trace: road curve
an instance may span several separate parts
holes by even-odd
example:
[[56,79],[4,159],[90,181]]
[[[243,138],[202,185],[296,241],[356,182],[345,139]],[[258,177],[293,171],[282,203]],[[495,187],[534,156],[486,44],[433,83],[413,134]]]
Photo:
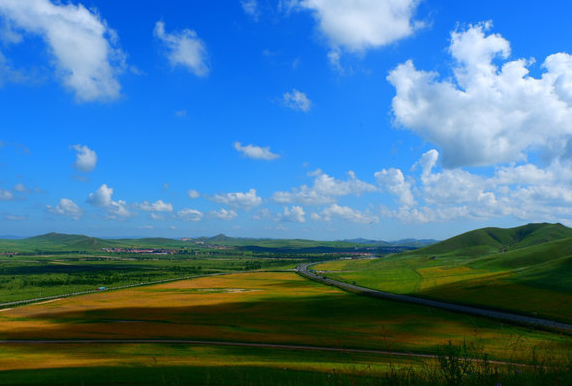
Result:
[[450,311],[497,319],[513,323],[544,329],[556,330],[560,332],[572,333],[572,325],[558,322],[547,319],[532,317],[505,312],[486,309],[420,298],[412,296],[395,294],[391,293],[367,288],[338,281],[317,274],[309,268],[311,265],[320,264],[320,262],[316,263],[307,263],[297,266],[296,271],[302,276],[315,281],[340,288],[344,290],[372,297],[398,301],[431,307],[443,309]]

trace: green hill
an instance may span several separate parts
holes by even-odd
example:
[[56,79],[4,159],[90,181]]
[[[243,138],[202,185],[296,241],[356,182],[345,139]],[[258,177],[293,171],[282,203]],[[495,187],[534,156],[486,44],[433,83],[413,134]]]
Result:
[[572,230],[560,224],[540,223],[505,229],[497,228],[484,228],[462,234],[425,248],[368,261],[354,261],[330,263],[321,268],[333,272],[330,276],[381,290],[461,303],[508,310],[534,315],[540,315],[572,323]]
[[561,224],[535,223],[513,228],[504,229],[502,228],[484,228],[468,232],[437,243],[414,252],[416,254],[420,253],[437,255],[448,254],[459,256],[469,256],[473,257],[480,256],[527,247],[565,238],[572,237],[572,229]]

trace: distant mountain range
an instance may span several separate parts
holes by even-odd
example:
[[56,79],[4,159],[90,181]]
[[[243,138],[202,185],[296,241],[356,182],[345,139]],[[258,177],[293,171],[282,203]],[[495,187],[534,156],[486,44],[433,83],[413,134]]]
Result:
[[0,252],[14,252],[25,253],[66,251],[67,252],[78,252],[97,251],[103,248],[127,248],[131,247],[148,248],[168,248],[177,249],[193,247],[198,247],[202,244],[218,245],[264,251],[279,250],[283,252],[291,251],[306,252],[312,252],[321,251],[328,252],[358,250],[366,250],[370,248],[387,253],[416,248],[427,245],[423,240],[404,240],[404,244],[373,241],[362,239],[338,241],[321,241],[301,239],[234,238],[221,234],[211,237],[186,238],[180,239],[158,238],[138,238],[110,239],[98,238],[82,235],[71,235],[52,232],[44,235],[18,239],[0,239]]
[[443,241],[428,239],[404,239],[393,241],[385,241],[360,238],[332,241],[320,241],[301,239],[235,238],[221,234],[211,237],[186,238],[182,239],[156,238],[141,238],[107,239],[91,237],[83,235],[73,235],[54,233],[20,239],[0,239],[0,252],[72,251],[94,251],[103,248],[126,247],[159,248],[184,248],[203,243],[239,247],[253,247],[266,249],[311,250],[317,248],[332,250],[364,249],[370,247],[389,251],[393,248],[412,249],[419,249],[428,254],[440,254],[449,253],[471,255],[481,255],[485,253],[495,253],[527,247],[565,238],[572,237],[572,229],[560,224],[538,223],[540,224],[529,224],[519,227],[506,229],[498,228],[482,228],[459,235]]
[[416,248],[420,248],[428,246],[439,242],[439,240],[431,239],[416,239],[410,238],[392,241],[386,241],[369,239],[359,238],[354,239],[346,239],[341,241],[346,242],[360,244],[364,245],[385,246],[403,246]]

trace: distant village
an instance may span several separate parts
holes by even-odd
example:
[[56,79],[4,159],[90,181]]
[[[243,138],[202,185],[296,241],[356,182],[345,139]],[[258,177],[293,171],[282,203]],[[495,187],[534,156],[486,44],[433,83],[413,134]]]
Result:
[[[185,250],[178,249],[150,248],[143,249],[141,248],[101,248],[102,251],[108,253],[127,253],[142,254],[165,255],[172,255],[174,254],[189,253]],[[207,244],[201,241],[197,241],[193,243],[198,247],[202,248],[223,250],[227,249],[231,249],[231,247],[224,246],[211,244]]]

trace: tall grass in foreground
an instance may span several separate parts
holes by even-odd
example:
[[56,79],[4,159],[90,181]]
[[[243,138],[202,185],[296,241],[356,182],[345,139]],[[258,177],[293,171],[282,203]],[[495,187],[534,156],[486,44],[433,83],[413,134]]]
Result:
[[[425,363],[421,368],[403,367],[399,368],[390,364],[389,371],[378,375],[370,374],[370,379],[376,379],[369,385],[413,386],[417,385],[426,386],[479,386],[483,385],[500,386],[558,386],[572,385],[572,357],[557,360],[549,357],[539,358],[535,349],[530,354],[530,360],[526,363],[500,363],[489,359],[487,354],[476,350],[474,346],[466,344],[456,345],[449,344],[441,347],[436,363],[432,364]],[[345,379],[338,385],[367,385],[368,383],[360,383],[359,379]]]
[[30,370],[0,371],[0,385],[108,385],[235,386],[299,386],[303,385],[318,386],[567,386],[572,385],[572,358],[554,360],[547,357],[539,357],[536,350],[531,351],[529,360],[525,363],[494,362],[488,359],[487,355],[469,344],[455,345],[449,344],[440,347],[440,353],[436,359],[409,366],[402,362],[392,363],[391,356],[383,366],[369,365],[345,365],[340,363],[330,370],[309,369],[301,362],[297,364],[251,365],[215,365],[207,366],[193,365],[163,366],[159,365],[104,367],[63,368]]

